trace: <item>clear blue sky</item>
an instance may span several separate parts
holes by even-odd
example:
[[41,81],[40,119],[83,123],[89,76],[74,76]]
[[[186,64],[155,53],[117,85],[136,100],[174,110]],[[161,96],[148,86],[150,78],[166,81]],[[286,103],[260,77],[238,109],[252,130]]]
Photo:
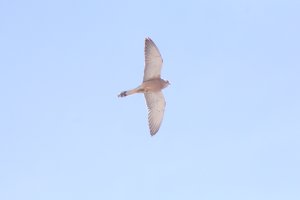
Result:
[[[144,200],[156,199],[251,200],[281,199],[300,200],[300,8],[300,0],[282,0],[177,1],[171,0],[133,1],[103,1],[93,0],[63,1],[57,0],[39,1],[1,0],[0,6],[0,200],[67,200],[98,199],[113,200],[117,199]],[[164,92],[167,103],[164,121],[156,137],[150,137],[147,121],[147,111],[143,95],[136,95],[121,99],[117,98],[118,92],[138,86],[142,80],[144,65],[144,38],[150,36],[159,48],[164,59],[163,77],[172,83]]]

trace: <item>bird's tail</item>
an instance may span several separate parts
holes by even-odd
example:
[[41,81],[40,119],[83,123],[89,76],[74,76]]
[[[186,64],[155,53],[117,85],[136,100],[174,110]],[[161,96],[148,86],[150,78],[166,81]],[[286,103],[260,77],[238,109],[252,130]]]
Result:
[[125,97],[129,95],[132,95],[133,94],[142,92],[141,88],[139,87],[131,90],[124,91],[119,94],[118,97]]

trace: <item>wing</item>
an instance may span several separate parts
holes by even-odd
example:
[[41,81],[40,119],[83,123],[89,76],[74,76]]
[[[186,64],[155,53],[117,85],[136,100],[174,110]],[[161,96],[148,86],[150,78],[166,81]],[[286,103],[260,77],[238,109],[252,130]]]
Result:
[[152,92],[150,93],[144,93],[148,110],[148,121],[149,125],[150,133],[152,136],[156,134],[158,131],[161,125],[163,119],[165,107],[166,105],[164,97],[162,92]]
[[152,79],[156,78],[160,78],[161,70],[163,62],[163,60],[157,47],[153,41],[149,38],[146,38],[145,41],[145,50],[144,48],[145,54],[145,63],[144,76],[143,81],[151,80]]

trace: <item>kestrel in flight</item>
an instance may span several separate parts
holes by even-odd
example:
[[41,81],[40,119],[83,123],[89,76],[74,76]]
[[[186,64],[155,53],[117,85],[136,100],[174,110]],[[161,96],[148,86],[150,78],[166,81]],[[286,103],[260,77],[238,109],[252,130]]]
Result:
[[165,107],[166,105],[164,97],[162,91],[165,88],[170,84],[169,81],[161,79],[161,72],[163,60],[160,54],[159,50],[153,41],[149,37],[145,39],[145,46],[144,50],[145,56],[145,63],[144,76],[142,84],[136,88],[131,90],[121,92],[117,97],[123,97],[137,93],[144,93],[145,98],[148,109],[148,120],[150,132],[151,136],[155,135],[158,131],[161,125],[163,119]]

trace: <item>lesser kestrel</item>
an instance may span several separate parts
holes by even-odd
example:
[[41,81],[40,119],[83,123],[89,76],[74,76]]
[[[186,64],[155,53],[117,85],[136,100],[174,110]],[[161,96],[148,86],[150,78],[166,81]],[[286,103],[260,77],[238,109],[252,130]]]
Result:
[[150,132],[151,136],[155,135],[158,131],[161,125],[163,119],[165,107],[166,105],[164,97],[162,91],[165,88],[170,84],[169,81],[161,79],[161,72],[163,60],[160,54],[159,50],[153,41],[149,37],[145,39],[145,46],[144,50],[145,56],[145,63],[144,76],[143,81],[141,85],[134,89],[121,92],[117,97],[123,97],[137,93],[144,93],[145,98],[148,109],[148,120]]

